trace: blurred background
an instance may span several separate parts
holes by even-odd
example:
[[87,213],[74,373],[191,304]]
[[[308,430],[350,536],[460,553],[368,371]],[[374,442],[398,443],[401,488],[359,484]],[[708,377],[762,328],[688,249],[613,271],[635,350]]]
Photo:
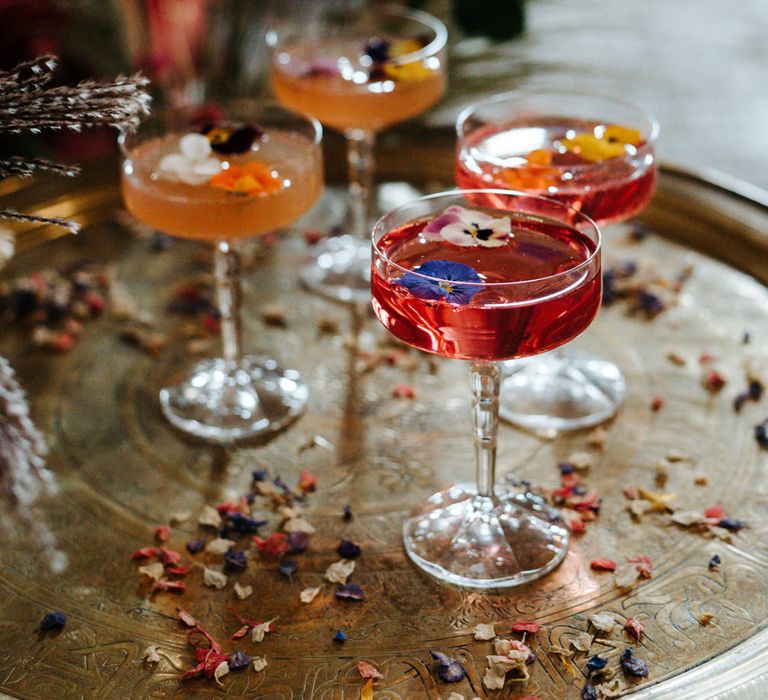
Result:
[[[653,112],[661,123],[660,159],[694,168],[715,168],[768,188],[768,170],[764,165],[768,148],[768,91],[764,90],[767,71],[764,31],[768,23],[768,4],[763,0],[742,0],[738,2],[681,0],[415,0],[409,3],[439,16],[450,31],[449,93],[421,122],[448,128],[463,105],[478,97],[519,87],[546,86],[594,91],[631,100]],[[104,78],[141,69],[152,78],[158,103],[201,102],[225,97],[266,95],[267,50],[263,36],[271,18],[292,15],[305,22],[318,3],[335,0],[0,0],[0,68],[8,68],[21,60],[52,52],[63,59],[58,81],[69,83],[89,77]],[[86,160],[115,148],[112,133],[96,131],[78,136],[59,135],[12,145],[18,153],[46,151],[60,159]]]

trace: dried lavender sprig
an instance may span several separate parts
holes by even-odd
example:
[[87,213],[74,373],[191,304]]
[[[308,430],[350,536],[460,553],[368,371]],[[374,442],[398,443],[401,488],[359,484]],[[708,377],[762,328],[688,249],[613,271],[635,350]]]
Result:
[[66,228],[73,234],[79,233],[80,225],[76,222],[58,218],[51,218],[25,214],[14,210],[0,210],[0,219],[24,222],[29,222],[44,223],[58,226]]
[[26,91],[39,89],[49,83],[55,70],[58,66],[58,59],[52,55],[45,55],[27,62],[21,63],[11,70],[7,71],[0,71],[0,94],[13,88]]
[[111,83],[99,84],[90,80],[83,81],[74,87],[59,87],[29,92],[11,89],[3,90],[0,82],[0,131],[15,133],[26,131],[36,132],[42,129],[62,129],[79,130],[88,126],[106,125],[113,126],[125,131],[135,131],[141,119],[149,113],[150,97],[146,90],[149,81],[140,74],[126,77],[121,75]]
[[69,165],[61,164],[42,158],[33,158],[27,159],[16,155],[6,159],[0,159],[0,179],[12,176],[25,178],[30,177],[37,172],[45,171],[68,177],[74,177],[80,173],[80,167],[76,165]]

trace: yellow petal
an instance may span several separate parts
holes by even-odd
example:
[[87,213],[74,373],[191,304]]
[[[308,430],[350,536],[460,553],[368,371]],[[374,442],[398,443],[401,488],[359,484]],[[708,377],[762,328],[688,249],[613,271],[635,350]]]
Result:
[[619,125],[610,125],[605,128],[603,138],[607,140],[625,144],[637,145],[642,140],[642,136],[639,130]]
[[360,700],[373,700],[373,679],[369,679],[366,683],[361,689]]

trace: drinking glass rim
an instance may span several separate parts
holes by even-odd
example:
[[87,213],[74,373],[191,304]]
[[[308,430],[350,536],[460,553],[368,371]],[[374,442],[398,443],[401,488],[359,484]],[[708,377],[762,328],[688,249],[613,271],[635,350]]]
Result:
[[[421,61],[434,55],[444,48],[447,42],[448,32],[443,22],[435,16],[424,11],[391,4],[382,4],[374,7],[374,12],[393,15],[414,20],[428,27],[435,33],[435,37],[426,45],[415,51],[382,61],[386,65],[401,65]],[[276,49],[279,41],[276,37],[270,38],[270,33],[276,34],[275,29],[271,28],[267,33],[267,43],[272,50]]]
[[[520,285],[526,285],[538,282],[557,280],[591,265],[597,255],[601,252],[602,242],[602,234],[596,222],[587,215],[553,198],[538,196],[522,191],[493,188],[467,189],[457,188],[423,196],[405,203],[391,210],[378,219],[372,229],[371,242],[375,255],[393,267],[403,272],[415,275],[422,279],[434,282],[454,281],[443,278],[427,275],[401,265],[391,260],[379,247],[375,238],[384,219],[416,203],[444,197],[471,194],[494,194],[535,199],[574,213],[581,218],[594,230],[597,238],[595,248],[588,257],[577,265],[561,272],[536,278],[502,282],[478,282],[466,281],[454,282],[463,286],[501,288]],[[483,209],[492,209],[503,214],[515,213],[493,207],[483,207]],[[529,216],[542,218],[544,215],[531,214]]]
[[[314,135],[307,149],[309,150],[320,145],[322,141],[323,127],[319,120],[313,116],[291,110],[273,99],[253,100],[245,101],[257,108],[275,108],[306,121],[312,128]],[[143,124],[139,124],[138,128],[133,131],[119,130],[117,140],[119,149],[125,158],[131,158],[127,142],[134,139],[142,140],[141,128]],[[150,113],[149,119],[158,118],[165,114],[176,112],[182,113],[186,108],[179,109],[163,109]],[[229,107],[243,104],[243,100],[231,100],[219,105],[225,110],[225,117]],[[247,123],[243,120],[232,120],[224,119],[223,123]],[[204,105],[197,105],[187,108],[191,112]],[[166,130],[163,135],[174,133],[170,130]]]
[[[466,137],[462,130],[465,123],[470,116],[481,108],[527,96],[578,97],[597,99],[616,104],[636,112],[649,125],[649,133],[644,144],[637,149],[637,155],[645,153],[653,149],[659,134],[660,127],[658,121],[652,113],[627,100],[589,91],[537,88],[535,89],[517,89],[494,95],[474,101],[463,108],[457,117],[455,125],[456,136],[460,144],[465,143]],[[585,170],[592,169],[602,166],[604,162],[545,166],[557,170]],[[566,114],[558,115],[553,111],[552,116],[569,116]],[[508,166],[512,168],[523,166]]]

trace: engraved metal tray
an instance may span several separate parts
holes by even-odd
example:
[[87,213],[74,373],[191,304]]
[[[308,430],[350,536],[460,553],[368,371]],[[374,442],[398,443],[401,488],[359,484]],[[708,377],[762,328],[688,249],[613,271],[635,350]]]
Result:
[[[546,650],[588,629],[587,615],[609,609],[620,621],[631,615],[646,624],[640,645],[618,630],[592,647],[616,666],[622,649],[632,645],[649,664],[650,676],[637,684],[625,679],[626,693],[638,698],[764,698],[768,687],[768,479],[768,456],[753,439],[753,426],[768,415],[766,400],[735,414],[731,399],[744,385],[744,362],[768,360],[768,196],[743,184],[663,168],[658,195],[642,217],[655,234],[641,244],[629,243],[622,226],[606,231],[606,257],[650,260],[668,278],[690,263],[694,271],[675,305],[650,322],[627,314],[622,304],[603,309],[596,323],[574,345],[616,360],[629,380],[629,396],[586,480],[605,498],[602,513],[585,535],[575,537],[565,563],[542,581],[490,596],[439,585],[409,564],[400,542],[402,515],[436,489],[473,473],[465,363],[415,356],[412,367],[370,366],[359,356],[386,336],[373,318],[315,297],[298,287],[296,269],[307,248],[300,235],[287,235],[246,274],[245,346],[272,354],[301,371],[310,388],[310,403],[302,419],[266,445],[224,450],[185,440],[161,418],[156,397],[162,379],[189,360],[183,343],[172,343],[156,358],[123,343],[109,314],[89,324],[74,351],[58,356],[30,346],[27,333],[3,326],[0,353],[11,360],[30,397],[34,420],[46,433],[60,494],[40,502],[32,526],[24,522],[0,544],[0,689],[14,698],[139,698],[214,697],[347,699],[360,697],[359,659],[374,663],[385,676],[376,683],[374,698],[446,698],[452,690],[467,697],[579,699],[586,656],[575,655],[576,677]],[[256,588],[251,599],[236,601],[231,584],[221,592],[202,586],[199,569],[190,574],[186,595],[148,594],[128,554],[151,543],[154,529],[174,512],[198,510],[249,490],[251,469],[267,467],[292,484],[303,467],[317,473],[319,486],[307,505],[307,518],[318,529],[292,583],[277,574],[274,563],[253,561],[239,580]],[[88,228],[76,238],[39,226],[19,237],[20,250],[1,277],[87,259],[109,263],[142,307],[171,335],[180,321],[164,312],[175,280],[201,269],[193,244],[177,242],[166,252],[152,253],[148,241],[131,235],[111,217],[119,203],[116,167],[106,166],[72,183],[5,184],[2,202],[40,213],[78,217]],[[261,644],[242,643],[237,648],[269,658],[266,671],[228,674],[221,689],[209,680],[180,681],[180,673],[193,665],[184,630],[175,619],[175,605],[182,605],[221,641],[239,627],[231,610],[263,620],[279,616],[276,631]],[[400,133],[388,135],[380,147],[383,205],[419,189],[435,189],[451,180],[450,135],[444,132]],[[719,504],[749,525],[726,542],[676,528],[660,513],[633,522],[620,488],[627,483],[656,491],[654,463],[674,450],[692,458],[671,468],[666,488],[686,510]],[[536,619],[544,628],[530,641],[537,656],[529,681],[488,694],[480,683],[491,643],[474,641],[471,629],[479,622],[494,622],[503,637],[519,619]],[[585,445],[585,432],[549,440],[502,426],[499,469],[553,488],[559,481],[557,462]],[[328,584],[313,605],[301,605],[298,591],[319,585],[341,535],[358,542],[364,550],[352,579],[366,590],[365,603],[335,602]],[[619,559],[642,553],[654,557],[655,575],[627,592],[617,590],[610,575],[591,573],[588,563],[594,556]],[[428,649],[435,648],[462,659],[468,678],[450,687],[437,679]],[[717,356],[729,383],[717,396],[703,390],[697,358],[703,351]],[[36,533],[47,526],[70,563],[62,573],[52,574]],[[327,226],[343,210],[339,188],[330,188],[316,213],[301,226]],[[41,635],[35,630],[45,610],[65,610],[70,621],[59,635]],[[276,301],[286,308],[286,328],[265,326],[259,308]],[[199,533],[193,520],[171,530],[176,550]],[[150,643],[159,646],[163,660],[153,668],[141,663],[142,652]],[[394,384],[413,384],[416,400],[393,398]],[[320,335],[318,318],[334,318],[341,332]],[[668,351],[693,358],[684,368],[668,362]],[[331,640],[338,627],[350,636],[342,647]],[[355,516],[347,525],[339,516],[348,502]],[[333,148],[327,161],[334,176],[340,159]],[[712,572],[706,562],[717,552],[724,562]],[[661,411],[648,408],[657,394],[666,400]],[[328,443],[301,451],[314,435]],[[697,621],[702,611],[715,615],[707,627]]]

